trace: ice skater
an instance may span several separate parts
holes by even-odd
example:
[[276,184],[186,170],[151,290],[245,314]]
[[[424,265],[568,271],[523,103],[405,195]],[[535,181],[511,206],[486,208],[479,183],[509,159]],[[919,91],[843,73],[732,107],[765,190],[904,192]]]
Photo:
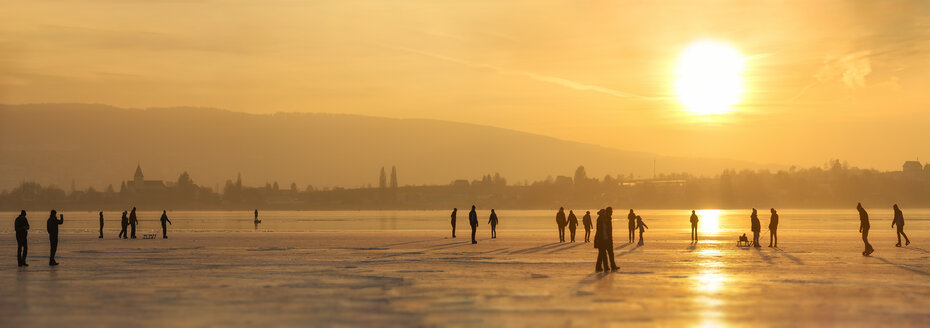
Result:
[[868,242],[868,236],[870,225],[868,214],[864,208],[862,207],[861,203],[857,203],[857,209],[859,213],[860,221],[860,226],[859,231],[862,235],[862,241],[863,239],[865,249],[862,253],[863,256],[868,256],[874,252],[872,245]]
[[103,238],[104,219],[103,212],[101,212],[103,211],[99,212],[99,237],[97,238]]
[[21,210],[20,214],[14,221],[14,226],[17,245],[17,253],[18,267],[28,266],[26,259],[28,252],[28,243],[27,237],[30,227],[25,210]]
[[698,215],[697,217],[696,213],[693,209],[690,217],[691,231],[691,240],[694,242],[698,241],[697,229],[699,220]]
[[476,237],[476,231],[478,226],[478,222],[475,205],[473,205],[470,212],[469,213],[469,221],[471,228],[472,244],[477,244]]
[[494,209],[491,209],[491,215],[490,213],[488,224],[490,225],[491,229],[491,238],[494,239],[496,238],[496,225],[497,227],[499,221]]
[[590,211],[586,211],[586,214],[583,216],[582,221],[585,231],[585,243],[588,243],[590,240],[590,235],[592,227],[592,219],[590,215]]
[[123,211],[122,213],[121,222],[121,230],[118,236],[118,238],[127,239],[127,228],[129,224],[129,221],[127,215],[127,211]]
[[628,223],[629,243],[633,243],[635,240],[636,217],[636,215],[632,209],[630,209],[630,210],[627,217],[628,219]]
[[645,229],[648,229],[648,227],[643,221],[641,217],[637,215],[636,218],[637,228],[639,231],[639,240],[638,245],[640,246],[644,245],[643,234]]
[[559,242],[565,242],[565,228],[567,224],[567,220],[564,212],[564,208],[560,207],[559,211],[557,212],[556,219],[559,235]]
[[904,223],[903,212],[899,208],[897,204],[894,204],[893,207],[894,213],[894,217],[892,223],[892,229],[897,225],[897,237],[898,241],[895,247],[901,247],[901,238],[903,234],[905,241],[905,246],[910,244],[909,240],[907,236],[904,232]]
[[160,220],[163,232],[163,239],[167,239],[167,233],[166,235],[167,227],[166,223],[168,224],[172,224],[167,215],[165,210],[163,210],[163,212],[160,218]]
[[130,223],[131,231],[130,238],[134,239],[137,238],[136,235],[136,227],[138,223],[138,221],[136,213],[136,209],[137,208],[133,207],[129,215],[129,225]]
[[771,214],[769,226],[768,226],[770,233],[770,244],[767,246],[777,248],[777,232],[779,221],[779,217],[775,209],[771,208],[770,210]]
[[450,221],[452,229],[452,238],[456,238],[456,233],[455,235],[456,229],[456,222],[457,208],[454,208],[451,214],[451,217]]
[[753,207],[751,217],[751,229],[753,233],[753,241],[752,246],[756,248],[760,248],[759,241],[760,234],[761,230],[761,223],[758,218],[757,214],[757,210]]
[[620,270],[616,264],[613,252],[612,227],[611,216],[612,210],[609,206],[607,209],[602,209],[597,212],[596,229],[594,240],[594,247],[599,250],[596,265],[596,272],[600,272],[606,270]]
[[55,260],[55,256],[57,252],[58,243],[58,239],[59,225],[63,224],[63,214],[60,215],[60,220],[56,215],[57,211],[53,210],[50,212],[50,216],[47,221],[47,231],[49,236],[50,248],[49,262],[49,266],[56,266],[60,264]]
[[568,218],[568,225],[570,233],[570,240],[571,242],[575,242],[576,229],[577,229],[578,224],[578,220],[574,213],[570,209],[570,212]]

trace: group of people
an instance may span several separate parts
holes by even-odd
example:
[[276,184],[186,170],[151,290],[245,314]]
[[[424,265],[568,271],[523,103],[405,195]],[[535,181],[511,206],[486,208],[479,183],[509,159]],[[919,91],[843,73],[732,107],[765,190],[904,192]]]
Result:
[[[476,206],[473,204],[469,213],[469,222],[471,229],[472,244],[477,244],[476,235],[478,224],[478,220],[476,210]],[[491,210],[488,223],[491,228],[491,238],[494,239],[497,237],[496,230],[499,220],[497,215],[494,209]],[[450,222],[452,229],[452,238],[456,238],[456,224],[457,208],[454,208],[451,214]]]
[[[20,214],[14,221],[14,228],[16,236],[17,246],[17,254],[18,266],[23,267],[29,265],[26,261],[28,253],[28,231],[30,227],[25,210],[22,210]],[[49,218],[47,220],[47,229],[50,245],[49,266],[55,266],[59,264],[56,260],[55,257],[57,251],[59,226],[63,224],[64,219],[62,214],[58,214],[56,210],[51,210]]]
[[[30,227],[27,217],[26,211],[22,210],[19,216],[15,218],[14,223],[17,245],[17,259],[19,267],[28,266],[26,259],[28,252],[28,231]],[[63,224],[64,220],[63,214],[59,214],[56,210],[51,210],[50,215],[47,221],[47,229],[50,244],[49,265],[54,266],[59,264],[55,258],[57,252],[59,228],[58,226]],[[127,218],[127,211],[122,211],[121,228],[118,238],[128,239],[129,237],[136,238],[136,225],[139,223],[136,215],[136,209],[134,206]],[[167,225],[172,224],[167,215],[166,211],[163,211],[160,219],[163,233],[163,238],[167,239]],[[102,210],[99,214],[99,234],[98,238],[103,238],[104,216]],[[127,226],[131,227],[128,238],[127,235]]]
[[[560,207],[556,215],[556,221],[558,229],[560,242],[565,242],[565,231],[566,225],[569,229],[570,235],[570,242],[575,242],[576,229],[578,225],[578,221],[572,209],[566,218],[564,211],[564,207]],[[632,208],[628,215],[629,225],[629,243],[635,242],[635,231],[639,229],[640,235],[640,240],[639,245],[643,245],[643,233],[648,227],[643,221],[641,216],[636,215]],[[582,219],[582,224],[585,230],[585,243],[589,242],[591,229],[594,227],[590,213],[590,211],[586,211]],[[696,220],[693,227],[696,228]],[[611,214],[612,216],[612,207]]]

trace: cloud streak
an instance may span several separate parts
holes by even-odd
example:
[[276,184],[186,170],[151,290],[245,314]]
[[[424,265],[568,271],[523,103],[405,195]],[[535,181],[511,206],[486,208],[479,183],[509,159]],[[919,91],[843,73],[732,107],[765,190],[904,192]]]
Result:
[[485,70],[490,70],[500,74],[523,76],[535,80],[572,89],[584,91],[591,91],[616,97],[625,98],[632,98],[653,101],[669,100],[675,98],[667,97],[659,97],[642,95],[613,89],[601,86],[583,83],[559,77],[546,75],[527,71],[505,69],[494,65],[482,63],[478,63],[443,55],[400,46],[382,45],[382,46],[399,51],[411,53],[459,64],[476,69]]

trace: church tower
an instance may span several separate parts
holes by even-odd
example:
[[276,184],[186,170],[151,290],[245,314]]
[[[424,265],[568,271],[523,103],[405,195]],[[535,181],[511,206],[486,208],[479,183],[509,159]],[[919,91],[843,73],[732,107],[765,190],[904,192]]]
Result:
[[141,165],[137,165],[137,167],[134,174],[134,184],[136,188],[140,188],[143,186],[144,182],[144,176],[141,167]]

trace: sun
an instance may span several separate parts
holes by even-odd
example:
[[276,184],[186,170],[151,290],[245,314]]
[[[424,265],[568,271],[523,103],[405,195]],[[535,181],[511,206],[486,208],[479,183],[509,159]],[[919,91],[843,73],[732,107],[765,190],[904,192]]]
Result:
[[726,44],[712,41],[700,41],[692,44],[682,53],[678,66],[676,86],[678,98],[690,113],[697,115],[704,115],[721,114],[730,111],[732,106],[738,104],[743,90],[741,74],[744,59],[736,49]]

